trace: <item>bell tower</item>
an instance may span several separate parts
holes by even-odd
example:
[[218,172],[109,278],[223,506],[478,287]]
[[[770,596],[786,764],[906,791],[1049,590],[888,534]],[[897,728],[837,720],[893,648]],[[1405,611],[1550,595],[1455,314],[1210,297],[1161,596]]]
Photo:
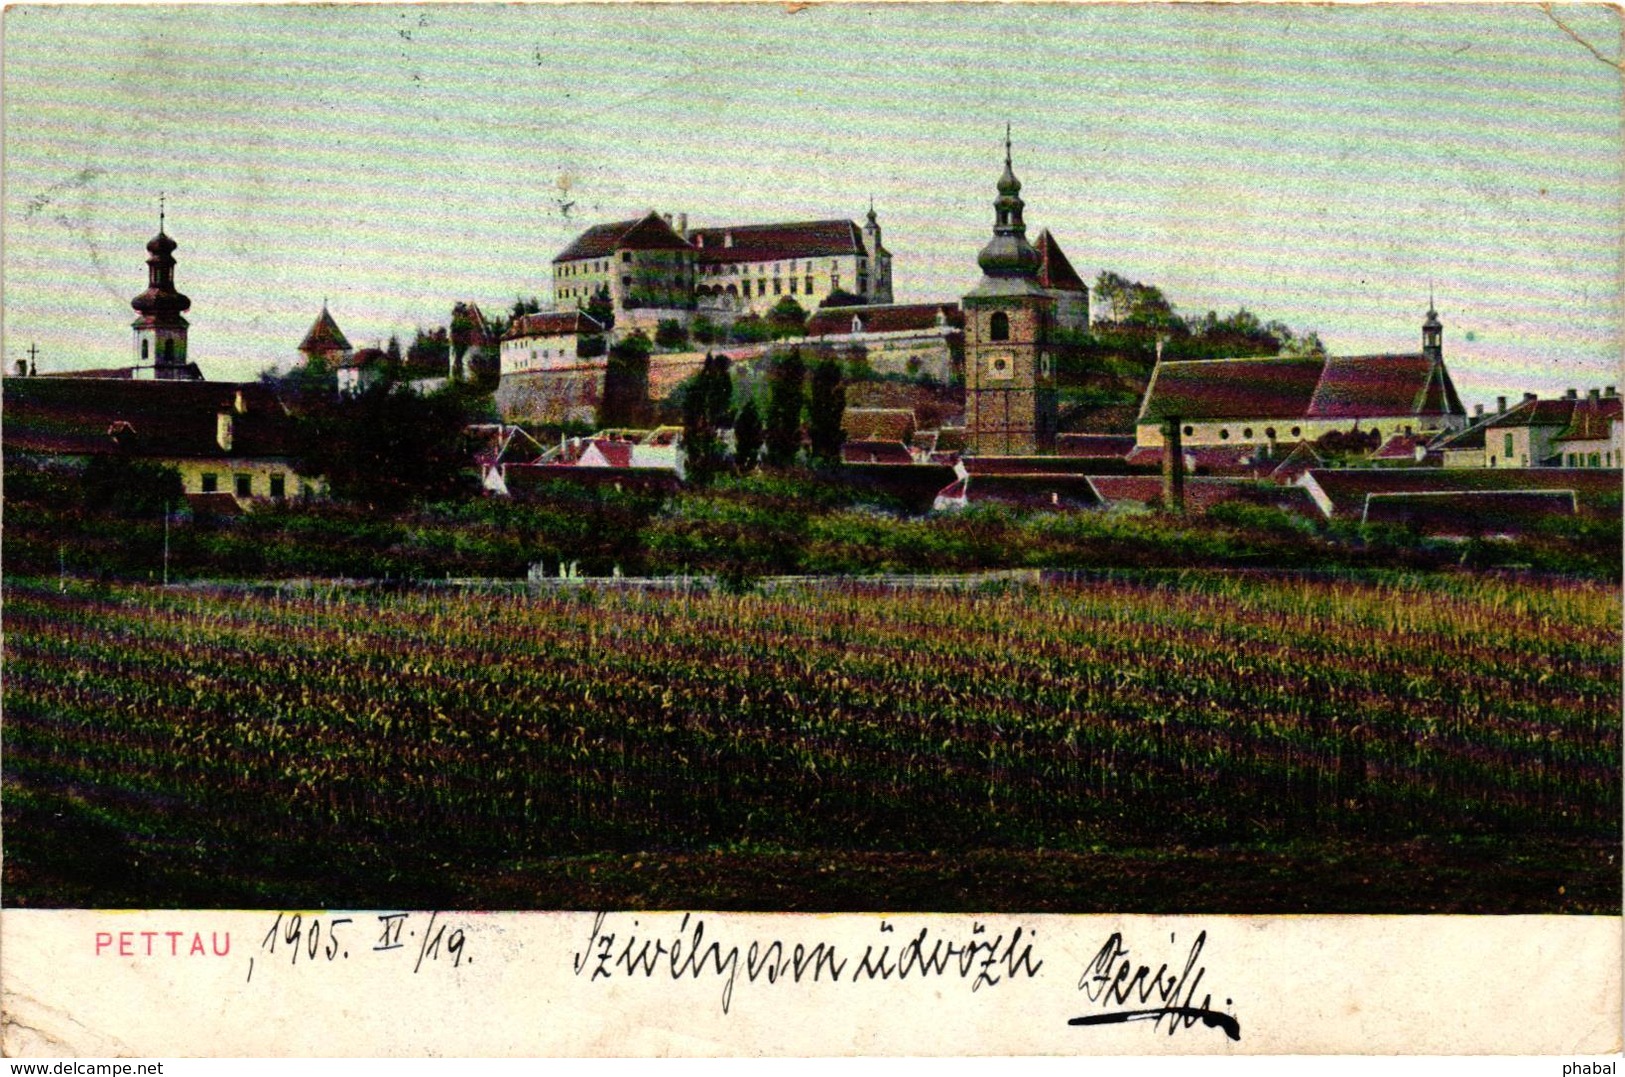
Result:
[[1430,300],[1423,327],[1423,355],[1435,363],[1442,362],[1442,325],[1434,306],[1433,291],[1430,283]]
[[984,277],[964,298],[967,449],[971,455],[1022,455],[1052,451],[1055,442],[1057,411],[1053,356],[1045,349],[1054,319],[1054,299],[1038,282],[1042,258],[1026,238],[1020,184],[1013,172],[1009,131],[1007,126],[1005,168],[996,188],[994,236],[977,258]]
[[164,232],[164,207],[160,198],[160,232],[147,244],[149,281],[147,289],[130,302],[140,316],[133,322],[135,357],[137,366],[153,368],[155,378],[168,380],[187,379],[187,321],[181,314],[190,307],[190,299],[175,289],[174,278],[176,243]]

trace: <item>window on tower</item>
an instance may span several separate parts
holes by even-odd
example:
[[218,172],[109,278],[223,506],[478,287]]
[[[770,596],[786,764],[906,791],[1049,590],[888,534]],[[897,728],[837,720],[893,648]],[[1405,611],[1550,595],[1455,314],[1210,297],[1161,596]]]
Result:
[[1000,310],[992,315],[989,326],[989,336],[992,341],[1007,341],[1010,337],[1010,324],[1008,314]]
[[144,338],[141,342],[141,358],[143,362],[147,361],[149,358],[149,341]]

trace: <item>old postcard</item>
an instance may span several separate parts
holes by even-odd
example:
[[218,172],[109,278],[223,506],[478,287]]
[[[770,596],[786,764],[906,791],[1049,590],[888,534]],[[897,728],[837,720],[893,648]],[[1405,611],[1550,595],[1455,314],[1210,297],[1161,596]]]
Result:
[[1587,5],[1299,6],[844,4],[10,6],[4,18],[3,781],[2,1049],[10,1056],[1565,1055],[1581,1066],[1621,1050],[1621,29],[1618,9]]

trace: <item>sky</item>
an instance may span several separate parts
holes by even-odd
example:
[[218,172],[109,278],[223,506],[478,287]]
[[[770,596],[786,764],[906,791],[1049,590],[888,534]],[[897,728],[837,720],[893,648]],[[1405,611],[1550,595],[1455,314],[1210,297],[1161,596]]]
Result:
[[656,210],[688,214],[691,226],[862,217],[872,197],[893,260],[896,301],[954,300],[976,284],[1009,122],[1030,236],[1048,227],[1087,282],[1104,269],[1160,287],[1182,315],[1247,309],[1321,336],[1335,354],[1417,350],[1431,282],[1445,330],[1445,359],[1466,401],[1621,383],[1621,23],[1606,6],[1422,5],[797,5],[13,6],[4,12],[4,358],[8,367],[35,343],[41,372],[131,363],[130,300],[145,287],[145,253],[164,193],[180,289],[191,297],[190,354],[211,380],[245,379],[297,360],[296,347],[325,302],[355,347],[447,323],[456,300],[503,311],[518,294],[549,300],[550,260],[585,226]]

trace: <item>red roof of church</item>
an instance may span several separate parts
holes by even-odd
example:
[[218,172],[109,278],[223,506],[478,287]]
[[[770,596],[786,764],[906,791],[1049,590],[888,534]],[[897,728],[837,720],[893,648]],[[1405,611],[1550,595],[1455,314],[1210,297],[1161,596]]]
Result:
[[[292,450],[292,424],[287,411],[270,387],[257,383],[156,380],[5,378],[3,407],[0,411],[0,435],[7,450],[62,455],[92,455],[122,452],[141,457],[233,457],[284,456]],[[217,440],[219,414],[232,416],[232,451],[222,450]],[[235,410],[240,393],[244,411]]]
[[925,303],[821,308],[812,315],[807,324],[806,334],[811,337],[847,335],[854,332],[873,333],[922,331],[937,329],[940,324],[963,329],[964,315],[956,303]]
[[1104,457],[1125,458],[1136,448],[1136,437],[1132,434],[1062,433],[1057,436],[1057,452],[1062,456],[1095,458]]
[[1232,420],[1353,419],[1384,416],[1466,414],[1443,367],[1421,354],[1391,354],[1349,357],[1266,357],[1242,359],[1163,362],[1156,367],[1138,421],[1144,423],[1172,416],[1195,421]]
[[351,351],[351,345],[337,325],[324,302],[322,310],[299,347],[299,351],[308,354],[337,350]]
[[556,263],[603,257],[622,249],[639,250],[689,249],[690,245],[657,213],[651,210],[646,216],[636,219],[592,226],[578,236],[566,249],[552,260]]
[[1355,357],[1329,357],[1324,360],[1324,369],[1305,418],[1314,419],[1364,418],[1368,416],[1466,414],[1440,365],[1436,377],[1434,361],[1422,354],[1387,354]]
[[733,226],[693,230],[690,234],[692,244],[698,252],[697,261],[703,264],[768,261],[844,255],[866,256],[867,252],[860,229],[851,220],[826,220],[822,221]]
[[513,321],[502,339],[507,340],[529,337],[575,335],[603,333],[603,327],[597,320],[582,310],[546,312],[521,316]]
[[1086,287],[1047,228],[1039,234],[1034,245],[1040,256],[1038,279],[1040,286],[1052,289],[1072,291],[1087,291]]

